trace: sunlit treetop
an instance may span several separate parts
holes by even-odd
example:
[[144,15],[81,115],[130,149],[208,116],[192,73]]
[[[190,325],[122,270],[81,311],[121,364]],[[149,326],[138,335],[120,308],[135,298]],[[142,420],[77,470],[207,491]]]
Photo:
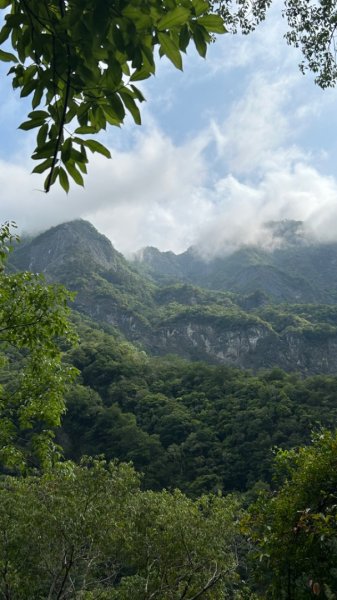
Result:
[[31,96],[32,108],[26,121],[19,126],[24,130],[37,129],[36,145],[32,158],[37,161],[34,173],[47,173],[43,188],[48,192],[57,179],[67,192],[69,188],[69,175],[78,185],[83,185],[83,175],[87,170],[87,151],[98,152],[108,157],[110,153],[101,143],[86,136],[105,130],[107,125],[121,126],[128,111],[138,125],[141,121],[139,105],[145,99],[135,84],[155,73],[155,48],[158,47],[159,55],[168,57],[176,68],[182,69],[182,55],[192,39],[200,56],[205,57],[208,43],[212,40],[212,34],[225,32],[222,16],[212,13],[206,0],[0,0],[0,7],[4,12],[4,24],[0,32],[0,60],[15,64],[8,69],[15,89],[19,88],[21,97]]

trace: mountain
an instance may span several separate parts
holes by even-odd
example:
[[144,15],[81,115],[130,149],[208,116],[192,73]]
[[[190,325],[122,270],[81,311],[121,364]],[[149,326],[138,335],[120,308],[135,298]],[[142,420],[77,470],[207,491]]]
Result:
[[217,256],[213,258],[204,258],[198,249],[192,247],[183,253],[178,255],[171,252],[162,252],[153,248],[145,248],[135,256],[135,263],[140,271],[160,284],[178,281],[194,284],[204,288],[230,291],[241,294],[250,294],[258,290],[267,295],[272,302],[319,303],[337,303],[337,243],[321,244],[315,243],[303,234],[300,221],[286,221],[279,223],[269,222],[268,226],[272,231],[273,243],[270,250],[252,246],[244,246],[223,256]]
[[282,245],[270,251],[255,247],[244,247],[226,256],[204,261],[194,248],[180,255],[151,248],[145,249],[134,262],[129,262],[87,221],[77,220],[52,228],[33,239],[23,241],[11,256],[10,268],[43,273],[49,282],[61,282],[76,293],[73,309],[90,318],[99,327],[104,326],[150,353],[156,355],[177,354],[188,359],[231,365],[255,370],[277,366],[289,371],[296,370],[304,374],[337,372],[337,244],[319,245],[310,243],[300,235],[290,234],[291,227],[273,226],[279,236],[288,233]]
[[145,278],[140,276],[131,264],[127,262],[123,255],[114,249],[110,241],[89,223],[83,220],[76,220],[52,228],[33,239],[22,243],[11,256],[11,268],[42,273],[48,281],[61,283],[76,294],[73,307],[98,322],[102,321],[116,328],[134,342],[142,337],[146,321],[144,306],[150,308],[153,302],[152,297],[153,284]]

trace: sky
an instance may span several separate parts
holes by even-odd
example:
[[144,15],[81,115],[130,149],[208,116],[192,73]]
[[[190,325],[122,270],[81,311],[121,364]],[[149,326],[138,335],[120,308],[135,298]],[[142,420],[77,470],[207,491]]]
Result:
[[34,134],[16,129],[31,108],[12,90],[10,80],[5,76],[6,66],[1,68],[0,209],[0,220],[15,220],[21,231],[35,234],[57,224],[77,218],[87,219],[102,233],[109,237],[115,247],[127,256],[148,245],[180,253],[193,244],[206,256],[221,254],[242,244],[258,243],[268,247],[271,242],[263,225],[270,220],[293,219],[304,220],[310,233],[321,241],[337,240],[337,89],[322,90],[315,85],[311,74],[303,76],[298,67],[301,57],[298,50],[288,47],[283,37],[286,25],[282,19],[280,0],[275,0],[266,20],[254,33],[247,36],[224,34],[209,49],[204,61],[191,46],[184,60],[184,72],[177,71],[166,58],[158,59],[156,76],[140,86],[148,102],[142,104],[142,127],[136,126],[129,117],[121,129],[112,128],[99,138],[111,149],[111,160],[92,154],[84,189],[73,185],[68,195],[55,185],[49,194],[42,193],[43,177],[30,174],[34,164],[30,157],[34,148]]

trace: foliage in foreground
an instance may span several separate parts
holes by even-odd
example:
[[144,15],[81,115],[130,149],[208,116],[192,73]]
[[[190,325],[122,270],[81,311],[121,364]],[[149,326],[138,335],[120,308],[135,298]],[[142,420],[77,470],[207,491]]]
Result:
[[22,469],[28,466],[46,466],[56,459],[53,429],[61,424],[61,416],[65,410],[64,394],[67,386],[77,372],[74,368],[63,364],[60,342],[71,344],[76,339],[68,318],[70,312],[66,302],[73,296],[61,286],[47,285],[42,277],[26,272],[8,275],[4,270],[4,263],[15,237],[12,233],[12,224],[6,223],[0,229],[0,464],[11,467]]
[[[0,61],[14,63],[8,73],[13,76],[13,87],[19,89],[21,97],[32,97],[32,109],[27,120],[19,126],[25,131],[37,128],[36,147],[32,156],[38,163],[33,172],[38,173],[48,172],[43,186],[47,192],[57,179],[65,190],[69,191],[69,176],[79,185],[83,185],[83,176],[87,171],[87,151],[100,153],[109,157],[109,150],[96,140],[85,137],[103,131],[107,125],[121,126],[128,111],[138,125],[141,121],[139,106],[145,97],[134,84],[155,74],[155,48],[159,49],[160,56],[167,56],[176,68],[182,69],[182,56],[192,39],[199,54],[204,57],[213,34],[225,32],[224,23],[234,31],[240,26],[245,34],[252,30],[264,17],[272,0],[223,0],[219,2],[202,0],[123,0],[114,3],[103,0],[50,0],[43,2],[39,0],[0,0],[0,10],[6,10],[5,22],[0,31]],[[317,83],[324,88],[335,84],[337,78],[336,55],[336,3],[323,0],[286,0],[284,14],[288,20],[289,30],[286,36],[289,43],[302,49],[304,59],[301,67],[303,71],[308,68],[315,73]]]
[[21,97],[32,96],[32,111],[28,114],[29,119],[19,126],[25,131],[37,128],[36,146],[32,159],[39,161],[33,172],[48,173],[44,186],[47,193],[57,178],[65,191],[69,189],[69,175],[77,184],[82,185],[88,159],[87,150],[110,156],[109,150],[96,140],[87,139],[87,134],[95,134],[105,129],[107,125],[119,126],[123,123],[127,110],[138,125],[141,121],[138,103],[145,101],[142,93],[134,84],[155,74],[155,47],[159,49],[160,56],[166,55],[177,69],[182,69],[182,54],[192,39],[200,55],[204,57],[213,32],[221,33],[225,31],[221,16],[210,13],[209,3],[204,0],[121,0],[114,2],[103,0],[50,0],[43,2],[39,0],[0,0],[0,9],[6,9],[5,22],[0,32],[0,45],[8,43],[11,53],[0,49],[0,60],[14,63],[9,72],[13,77],[13,87],[19,89]]
[[15,478],[7,477],[0,483],[0,591],[1,597],[19,600],[44,598],[63,600],[72,598],[117,600],[148,600],[156,598],[163,600],[181,600],[242,598],[236,591],[239,583],[237,572],[237,531],[235,522],[238,514],[238,503],[234,497],[204,496],[194,502],[179,492],[140,492],[138,476],[130,465],[88,461],[79,466],[66,463],[42,477]]
[[337,586],[337,434],[324,431],[314,437],[312,445],[294,450],[278,452],[276,462],[276,474],[280,479],[279,491],[270,494],[264,493],[250,509],[250,516],[247,521],[248,529],[255,547],[254,557],[255,570],[263,598],[279,600],[303,600],[315,597],[333,600]]

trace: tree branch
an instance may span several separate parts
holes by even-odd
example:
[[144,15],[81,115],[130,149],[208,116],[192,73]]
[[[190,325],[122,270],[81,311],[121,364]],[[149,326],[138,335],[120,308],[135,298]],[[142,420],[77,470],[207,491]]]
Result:
[[216,585],[222,576],[222,575],[221,571],[219,574],[218,569],[216,564],[215,570],[212,576],[202,589],[189,599],[190,600],[196,600],[201,597],[207,591],[215,585]]
[[[52,164],[50,170],[46,183],[45,188],[46,193],[48,193],[53,182],[53,177],[58,159],[58,155],[63,137],[63,133],[64,129],[69,99],[71,86],[71,61],[70,48],[68,42],[66,42],[67,62],[67,68],[66,87],[64,96],[64,100],[62,112],[60,119],[58,132],[56,140],[55,148],[52,160]],[[65,16],[65,9],[64,0],[60,0],[59,3],[60,11],[62,18]]]

